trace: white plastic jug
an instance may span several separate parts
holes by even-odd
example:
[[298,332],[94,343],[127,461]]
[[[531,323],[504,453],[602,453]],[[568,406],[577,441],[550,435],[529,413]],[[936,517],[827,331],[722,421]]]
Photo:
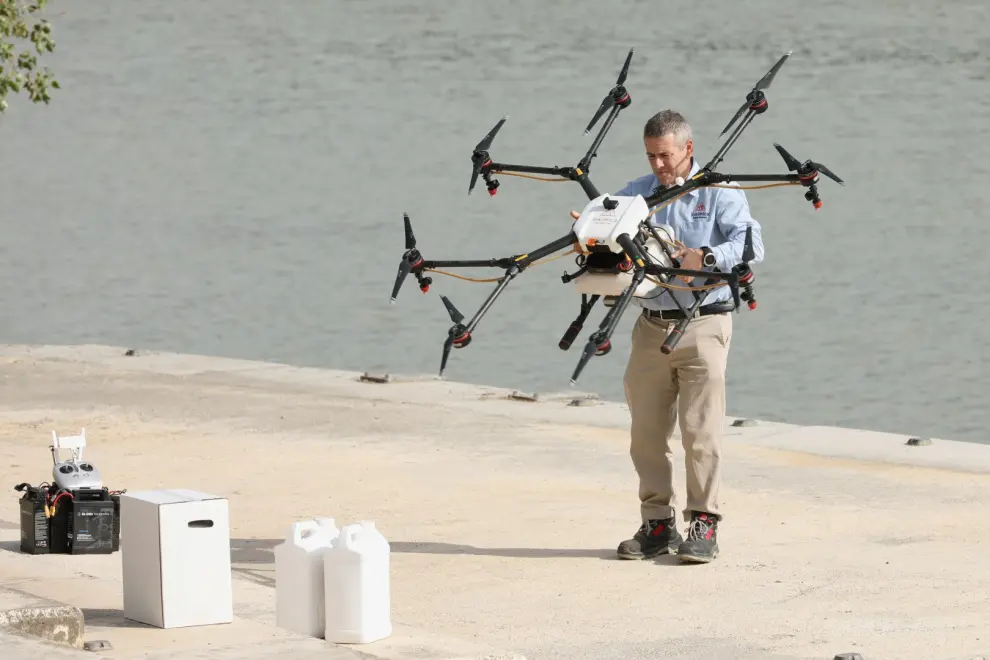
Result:
[[274,548],[276,583],[276,622],[279,627],[305,635],[322,638],[324,633],[325,616],[324,611],[325,601],[323,589],[323,557],[340,535],[334,518],[317,518],[293,523],[284,542]]
[[342,527],[337,543],[324,555],[325,605],[325,638],[327,642],[363,644],[386,638],[392,634],[390,587],[390,545],[371,520]]

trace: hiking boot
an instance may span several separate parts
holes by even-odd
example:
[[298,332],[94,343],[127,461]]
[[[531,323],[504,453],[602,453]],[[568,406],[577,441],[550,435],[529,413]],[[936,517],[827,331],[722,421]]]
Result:
[[644,522],[636,533],[633,538],[622,542],[617,549],[617,554],[620,559],[645,559],[673,552],[683,540],[676,528],[675,519],[671,517],[666,519],[655,519]]
[[683,562],[706,563],[715,559],[718,555],[717,534],[718,518],[709,513],[701,512],[692,512],[691,520],[686,531],[686,539],[679,545],[677,552],[679,559]]

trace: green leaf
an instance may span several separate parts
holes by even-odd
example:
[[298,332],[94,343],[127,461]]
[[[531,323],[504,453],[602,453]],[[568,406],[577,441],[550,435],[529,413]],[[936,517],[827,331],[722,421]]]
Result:
[[[47,4],[47,0],[0,0],[0,114],[4,113],[8,106],[7,96],[11,92],[15,94],[24,92],[32,103],[50,103],[50,89],[60,89],[60,85],[47,68],[38,72],[38,57],[55,50],[51,24],[39,15]],[[15,56],[19,40],[25,48]]]

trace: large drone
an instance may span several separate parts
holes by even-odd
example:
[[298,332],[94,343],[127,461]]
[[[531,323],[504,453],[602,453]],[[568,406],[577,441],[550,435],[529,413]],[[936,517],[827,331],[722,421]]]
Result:
[[[810,160],[800,162],[779,144],[774,143],[790,174],[723,174],[715,170],[749,123],[769,108],[765,92],[791,53],[784,54],[747,94],[746,99],[718,137],[735,128],[710,161],[690,179],[667,188],[661,186],[649,196],[620,196],[599,193],[589,177],[591,162],[617,115],[631,104],[631,96],[624,85],[634,51],[630,50],[615,84],[584,131],[586,136],[608,110],[608,115],[588,151],[575,167],[550,167],[506,164],[493,161],[489,153],[493,140],[508,118],[504,116],[476,146],[471,157],[473,165],[468,192],[472,192],[480,175],[493,197],[499,186],[495,173],[552,181],[569,180],[578,182],[590,200],[567,234],[527,253],[485,260],[425,260],[419,252],[408,214],[404,214],[405,249],[391,295],[393,304],[408,273],[414,274],[424,294],[433,282],[424,272],[434,272],[479,282],[498,282],[495,288],[468,322],[446,296],[440,296],[453,323],[444,344],[439,375],[443,375],[451,348],[467,347],[479,322],[508,284],[528,267],[576,252],[577,272],[561,276],[565,284],[573,281],[582,298],[579,313],[558,343],[566,351],[582,329],[590,311],[600,298],[609,308],[597,330],[591,334],[570,381],[573,385],[591,357],[607,354],[611,348],[610,338],[632,298],[648,298],[678,289],[693,291],[695,302],[686,310],[674,294],[670,295],[683,315],[668,333],[661,350],[668,354],[673,350],[710,290],[722,286],[729,286],[737,313],[743,298],[752,310],[757,306],[752,287],[755,277],[748,263],[754,258],[751,226],[747,229],[741,262],[727,272],[683,269],[671,251],[683,247],[668,225],[652,226],[650,219],[656,211],[699,187],[726,187],[734,182],[773,182],[753,189],[796,184],[806,188],[805,197],[818,210],[822,204],[817,188],[820,172],[840,184],[844,182],[826,167]],[[494,267],[505,271],[501,278],[469,279],[440,269]],[[702,286],[679,286],[672,282],[678,276],[706,279]]]

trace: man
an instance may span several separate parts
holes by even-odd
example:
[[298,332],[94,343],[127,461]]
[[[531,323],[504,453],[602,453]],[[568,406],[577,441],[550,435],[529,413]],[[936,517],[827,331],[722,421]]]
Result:
[[[732,332],[732,297],[727,285],[698,292],[707,297],[672,353],[665,356],[660,349],[669,331],[683,314],[669,296],[672,292],[686,311],[695,302],[692,291],[663,291],[660,287],[646,297],[633,299],[644,310],[634,325],[630,358],[624,376],[624,389],[631,416],[631,458],[638,474],[642,524],[632,539],[621,542],[616,551],[621,559],[643,559],[676,551],[681,561],[710,562],[718,556],[717,532],[722,516],[719,505],[721,435],[725,413],[725,370]],[[751,216],[745,194],[740,188],[698,188],[656,212],[651,222],[671,225],[677,239],[686,246],[672,254],[683,269],[728,271],[741,260],[747,226],[751,224],[755,258],[751,263],[761,262],[764,254],[760,226]],[[686,181],[702,167],[694,158],[691,128],[682,115],[667,109],[650,118],[644,128],[644,146],[652,173],[629,182],[616,196],[651,195],[658,186],[672,187],[679,176]],[[673,486],[673,462],[669,443],[679,418],[685,456],[687,502],[682,514],[688,526],[682,539],[675,522],[677,507]],[[704,285],[704,278],[681,277],[670,282],[681,287]]]

